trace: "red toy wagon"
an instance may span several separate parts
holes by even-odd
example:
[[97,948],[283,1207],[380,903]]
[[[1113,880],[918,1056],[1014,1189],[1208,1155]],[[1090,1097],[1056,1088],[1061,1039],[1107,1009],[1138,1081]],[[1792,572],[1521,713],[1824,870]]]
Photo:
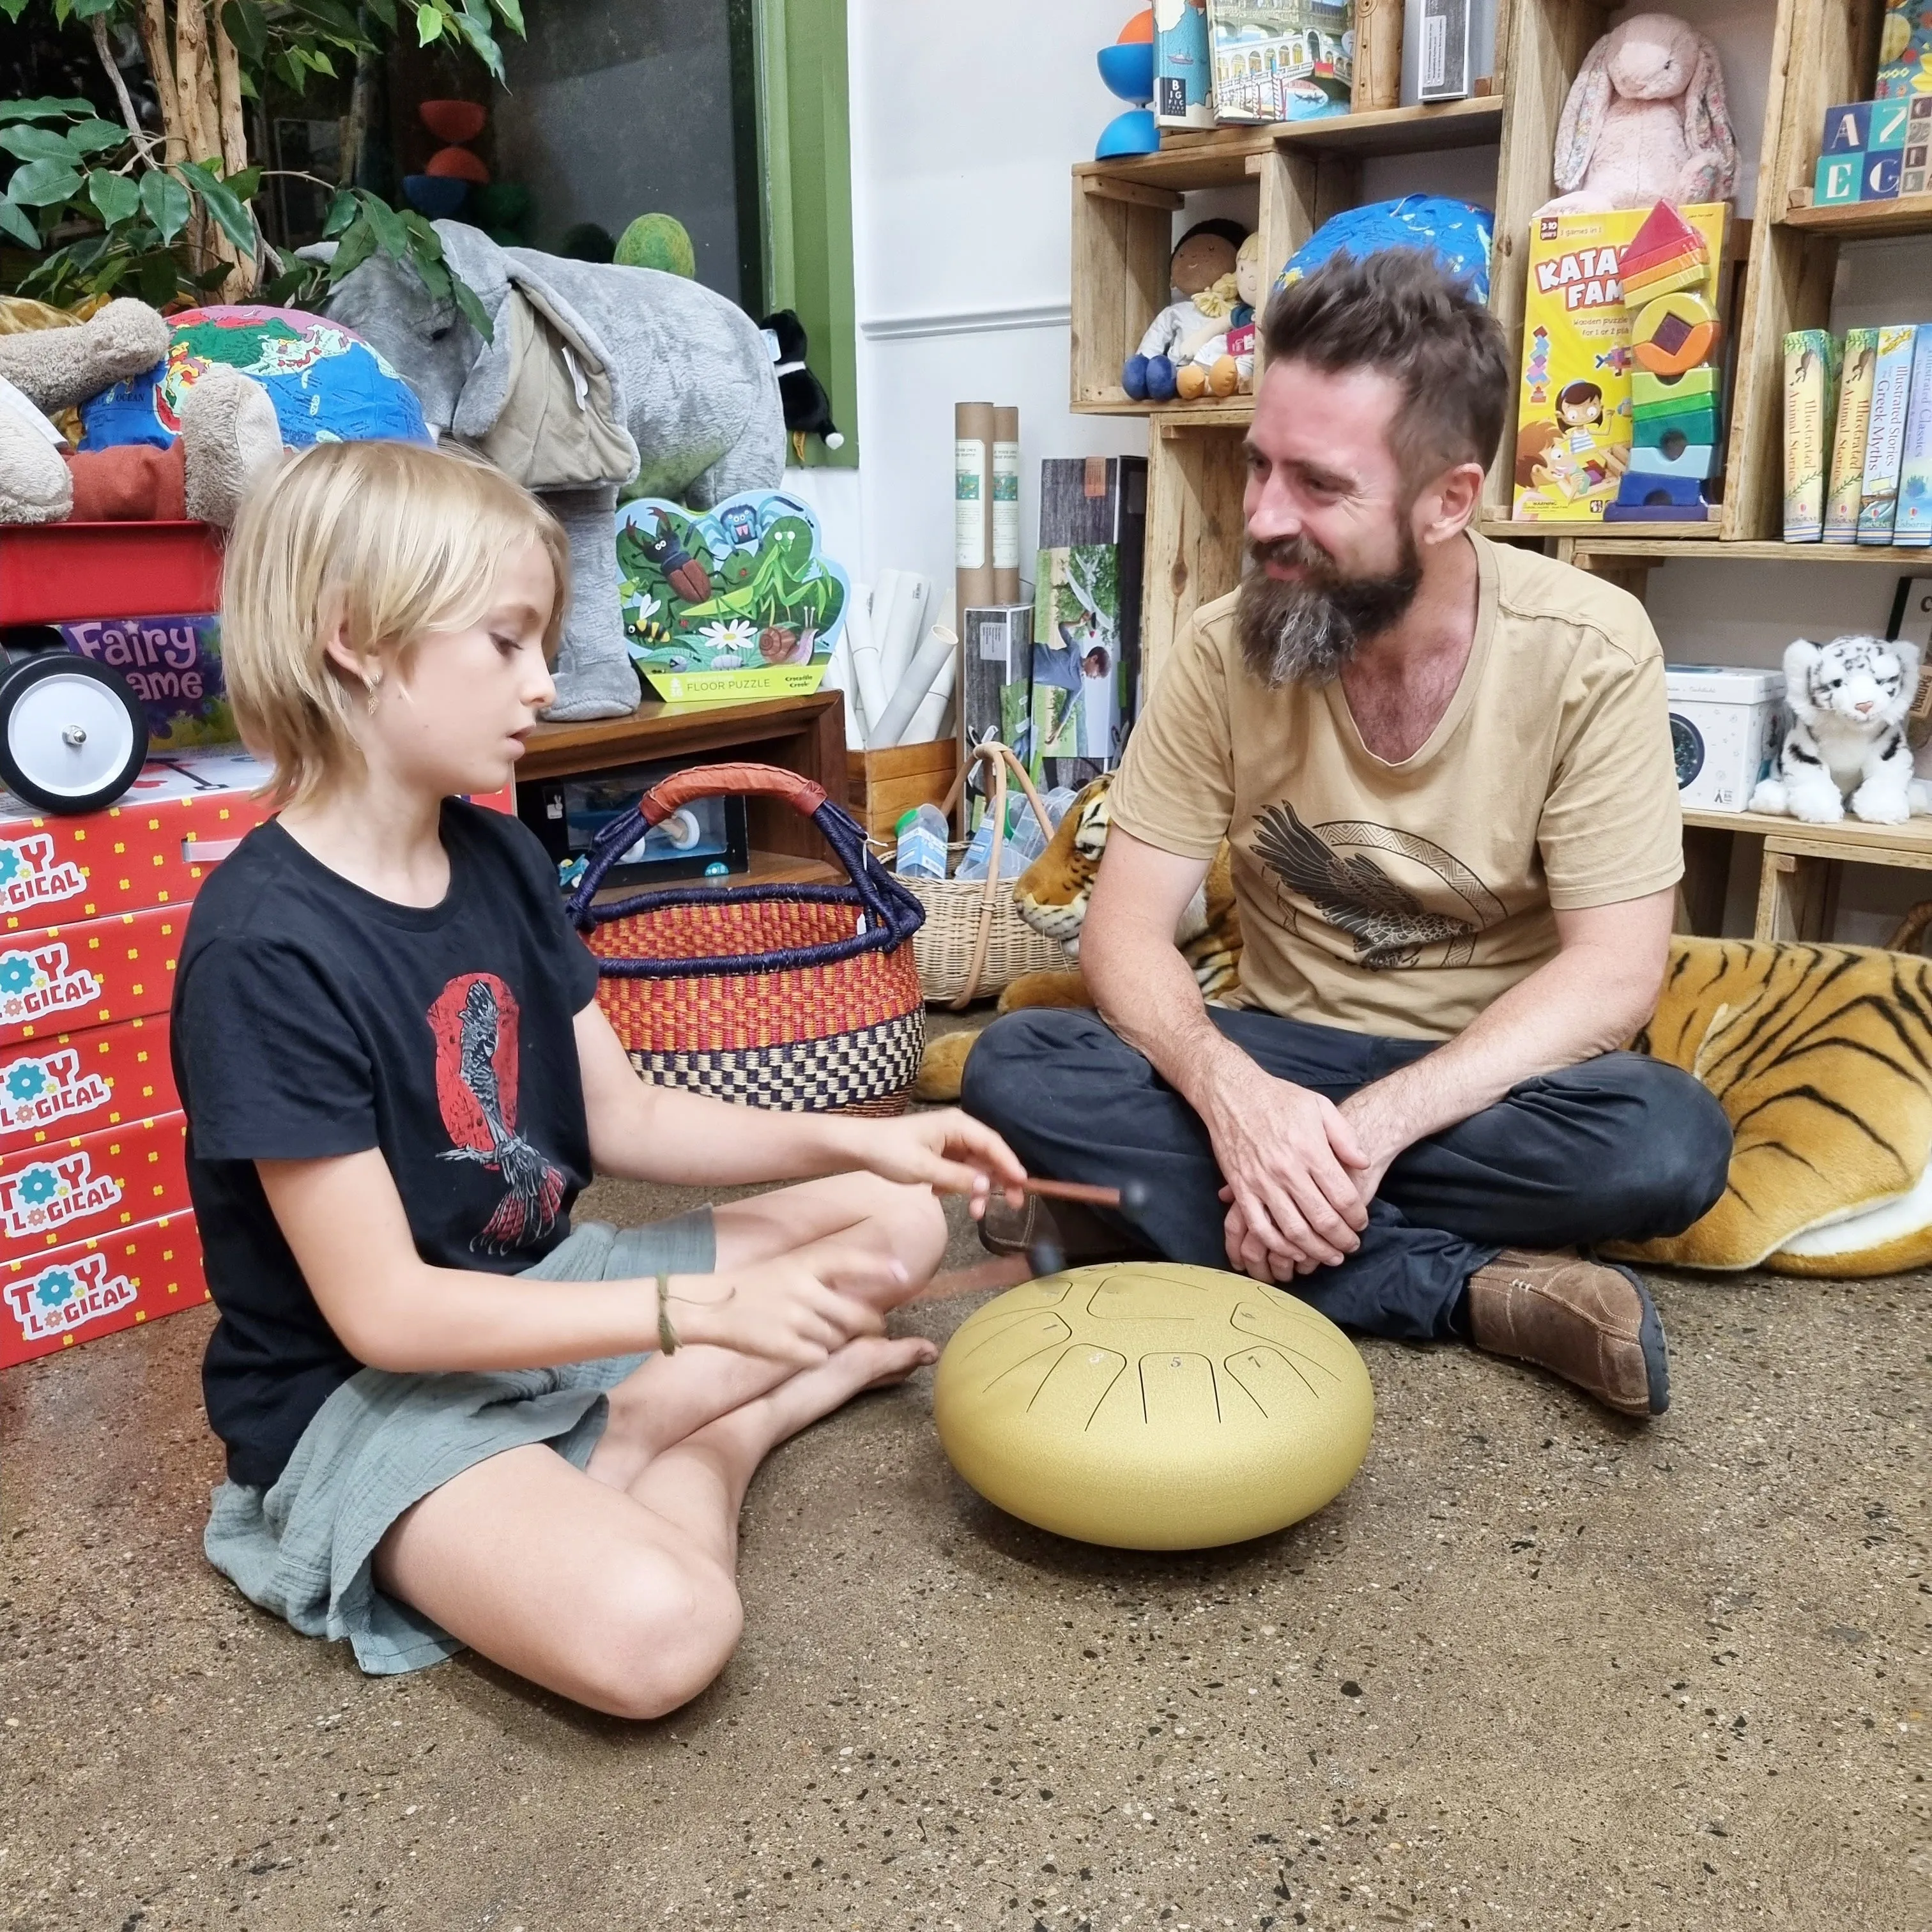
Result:
[[220,533],[200,522],[68,522],[0,528],[0,646],[7,667],[0,680],[0,776],[14,794],[44,810],[65,814],[98,811],[115,802],[133,782],[146,756],[148,740],[144,707],[118,670],[66,651],[54,626],[62,622],[143,616],[159,610],[212,611],[219,607],[222,564]]

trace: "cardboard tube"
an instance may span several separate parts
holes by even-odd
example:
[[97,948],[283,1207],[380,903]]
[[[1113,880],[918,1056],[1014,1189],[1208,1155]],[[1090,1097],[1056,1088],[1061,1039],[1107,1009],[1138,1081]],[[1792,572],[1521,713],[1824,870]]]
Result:
[[931,586],[928,581],[913,572],[895,572],[890,609],[875,613],[874,628],[878,646],[881,681],[889,703],[916,653],[925,628]]
[[954,664],[958,639],[951,630],[935,625],[890,699],[872,740],[872,749],[883,749],[908,741],[904,735],[908,724],[940,678],[943,669]]
[[847,616],[845,630],[850,640],[854,685],[857,692],[863,747],[872,748],[872,722],[885,712],[886,699],[870,607],[872,593],[862,586],[854,585],[853,598]]
[[998,406],[994,408],[992,465],[992,603],[1014,603],[1019,599],[1021,541],[1019,508],[1020,454],[1019,413],[1016,406]]
[[860,710],[851,655],[849,613],[821,681],[820,689],[839,691],[844,696],[844,732],[848,750],[862,751],[865,748],[863,721]]
[[908,724],[901,742],[906,744],[924,744],[951,736],[950,718],[956,686],[958,665],[957,652],[946,658],[935,682]]
[[959,608],[992,602],[994,578],[989,512],[995,411],[991,403],[962,403],[956,405],[955,518],[956,590]]

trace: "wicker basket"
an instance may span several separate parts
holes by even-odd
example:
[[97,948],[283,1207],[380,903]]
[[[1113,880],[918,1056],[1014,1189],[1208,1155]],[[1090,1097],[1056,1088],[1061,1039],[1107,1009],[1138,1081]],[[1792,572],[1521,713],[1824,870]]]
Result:
[[984,880],[934,880],[909,878],[898,881],[924,906],[926,918],[914,943],[926,1000],[961,1011],[976,999],[997,995],[1023,974],[1038,970],[1066,970],[1070,959],[1063,944],[1028,927],[1014,910],[1011,883],[998,879],[999,860],[1004,842],[1007,767],[1016,776],[1044,832],[1052,832],[1045,808],[1023,764],[1007,747],[991,740],[975,747],[948,794],[944,808],[950,815],[974,764],[988,764],[993,794],[986,809],[994,816],[988,874]]
[[[860,828],[816,785],[795,773],[759,764],[719,764],[675,772],[600,833],[568,910],[600,964],[599,1002],[644,1079],[774,1110],[897,1114],[905,1107],[924,1051],[924,1004],[912,940],[924,917],[919,903],[867,850]],[[812,820],[849,874],[850,884],[746,887],[689,886],[644,892],[601,906],[592,903],[605,874],[646,830],[692,800],[724,794],[755,794],[782,799]]]

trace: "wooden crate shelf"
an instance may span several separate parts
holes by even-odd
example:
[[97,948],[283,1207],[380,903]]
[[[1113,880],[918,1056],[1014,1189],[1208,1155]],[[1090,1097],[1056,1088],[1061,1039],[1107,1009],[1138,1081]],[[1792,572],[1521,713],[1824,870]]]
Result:
[[1849,205],[1811,206],[1809,190],[1802,189],[1783,218],[1784,225],[1793,229],[1823,235],[1842,242],[1932,234],[1932,194]]
[[[1362,112],[1328,121],[1169,136],[1158,154],[1075,170],[1072,406],[1084,413],[1144,416],[1150,422],[1150,512],[1142,629],[1144,674],[1150,682],[1180,625],[1238,580],[1243,548],[1241,437],[1252,418],[1252,398],[1153,406],[1130,401],[1119,388],[1119,368],[1166,299],[1168,244],[1188,192],[1255,182],[1265,260],[1278,267],[1329,217],[1364,200],[1364,161],[1378,155],[1498,146],[1490,304],[1520,368],[1531,218],[1550,195],[1554,138],[1572,81],[1616,10],[1598,0],[1502,0],[1492,94],[1442,107]],[[1892,548],[1782,544],[1782,339],[1790,331],[1827,326],[1839,247],[1846,240],[1932,232],[1932,196],[1840,208],[1812,208],[1808,194],[1825,108],[1869,94],[1882,8],[1876,0],[1778,0],[1764,10],[1768,54],[1766,116],[1758,152],[1759,219],[1733,220],[1725,245],[1729,412],[1724,501],[1706,524],[1620,524],[1614,532],[1517,524],[1510,518],[1516,391],[1512,386],[1501,453],[1486,481],[1478,529],[1497,540],[1553,544],[1555,554],[1643,593],[1650,566],[1674,559],[1879,565],[1900,572],[1932,568],[1928,553]]]
[[[843,698],[837,692],[821,692],[806,696],[724,703],[672,704],[647,700],[626,717],[574,724],[539,724],[532,731],[516,774],[520,783],[668,758],[760,762],[795,771],[820,785],[832,802],[843,806],[848,796]],[[800,878],[835,877],[825,844],[815,826],[778,800],[754,797],[747,802],[750,844],[763,857],[765,881],[778,877],[770,868],[806,865]]]

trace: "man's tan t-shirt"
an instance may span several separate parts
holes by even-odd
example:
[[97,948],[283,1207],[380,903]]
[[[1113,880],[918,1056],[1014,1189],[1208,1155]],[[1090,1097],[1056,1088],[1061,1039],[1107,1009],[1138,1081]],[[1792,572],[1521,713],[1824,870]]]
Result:
[[1112,821],[1148,845],[1205,860],[1228,838],[1244,944],[1236,1004],[1355,1031],[1426,1040],[1448,1038],[1558,950],[1552,912],[1620,902],[1669,888],[1682,876],[1681,820],[1660,646],[1640,603],[1621,590],[1570,567],[1471,535],[1480,571],[1476,629],[1468,660],[1448,708],[1423,746],[1400,764],[1384,762],[1362,744],[1340,682],[1270,689],[1247,671],[1239,648],[1234,595],[1202,608],[1161,668],[1112,792]]

